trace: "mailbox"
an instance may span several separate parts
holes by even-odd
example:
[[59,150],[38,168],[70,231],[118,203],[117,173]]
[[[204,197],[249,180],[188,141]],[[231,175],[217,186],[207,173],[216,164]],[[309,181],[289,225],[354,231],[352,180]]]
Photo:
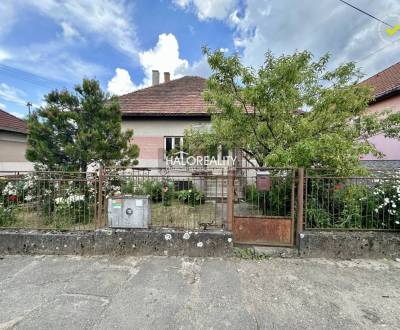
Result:
[[256,175],[256,190],[259,192],[267,192],[271,190],[272,182],[271,177],[270,177],[268,172],[258,172]]

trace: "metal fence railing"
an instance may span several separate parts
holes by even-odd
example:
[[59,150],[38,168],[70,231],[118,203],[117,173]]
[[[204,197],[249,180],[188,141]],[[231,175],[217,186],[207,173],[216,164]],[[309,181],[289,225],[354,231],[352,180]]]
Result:
[[361,230],[400,230],[400,172],[395,170],[389,171],[370,171],[368,175],[360,176],[341,177],[319,171],[307,170],[305,177],[304,207],[305,229]]
[[295,169],[289,168],[237,168],[235,172],[235,199],[234,212],[236,216],[254,216],[277,217],[282,217],[287,218],[292,216],[294,212]]
[[0,172],[0,227],[9,228],[52,229],[87,230],[94,229],[97,212],[97,205],[98,179],[96,175],[76,172],[38,172],[20,172],[16,173]]
[[[168,227],[195,230],[221,228],[225,226],[227,189],[226,185],[227,177],[210,171],[180,169],[174,170],[162,168],[156,168],[136,170],[119,168],[120,169],[106,169],[104,177],[104,185],[106,193],[106,197],[120,195],[146,195],[150,197],[151,217],[151,227]],[[105,215],[107,210],[104,210]]]
[[[96,173],[37,171],[33,172],[0,172],[0,228],[11,228],[90,230],[107,226],[107,197],[119,195],[147,195],[151,199],[151,227],[166,227],[196,230],[219,228],[231,228],[233,215],[241,217],[271,217],[295,219],[295,212],[298,219],[298,232],[303,229],[336,230],[378,230],[389,231],[400,230],[400,171],[371,171],[366,175],[361,176],[339,177],[331,173],[315,170],[306,170],[304,180],[297,176],[298,169],[288,168],[237,168],[228,172],[222,168],[215,169],[183,168],[179,169],[157,168],[105,168]],[[303,192],[295,196],[298,188]]]

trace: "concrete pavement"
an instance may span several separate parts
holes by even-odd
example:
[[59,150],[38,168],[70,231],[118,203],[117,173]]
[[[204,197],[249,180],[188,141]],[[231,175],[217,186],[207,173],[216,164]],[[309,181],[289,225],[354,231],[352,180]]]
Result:
[[147,257],[124,257],[20,256],[5,256],[0,259],[0,329],[307,329],[391,329],[400,328],[400,262],[385,260],[369,260],[335,261],[323,259],[272,259],[259,261],[215,258]]

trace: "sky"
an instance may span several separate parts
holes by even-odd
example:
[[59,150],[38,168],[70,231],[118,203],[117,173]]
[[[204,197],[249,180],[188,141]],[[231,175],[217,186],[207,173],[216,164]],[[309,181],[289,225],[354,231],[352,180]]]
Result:
[[[338,0],[139,0],[0,0],[0,108],[20,117],[27,116],[26,102],[32,102],[34,107],[42,107],[45,94],[54,89],[71,89],[85,78],[94,78],[99,80],[103,89],[112,94],[120,95],[151,85],[151,70],[159,70],[162,82],[163,72],[169,71],[173,80],[185,75],[209,76],[211,72],[201,50],[202,46],[222,50],[227,54],[239,53],[245,65],[256,68],[263,63],[264,54],[270,49],[274,55],[290,54],[298,50],[310,50],[316,59],[329,51],[331,55],[331,68],[348,61],[355,61],[367,78],[400,60],[400,30],[392,36],[387,36],[385,24],[357,11]],[[391,25],[400,24],[400,0],[346,0]]]

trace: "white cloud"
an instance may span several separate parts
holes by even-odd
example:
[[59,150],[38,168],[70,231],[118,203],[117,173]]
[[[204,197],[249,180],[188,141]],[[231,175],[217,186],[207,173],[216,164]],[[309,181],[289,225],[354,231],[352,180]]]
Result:
[[[144,80],[139,84],[134,84],[128,71],[121,68],[117,68],[114,77],[109,81],[107,90],[112,94],[121,95],[139,89],[150,86],[152,82],[152,70],[158,70],[160,73],[160,82],[163,82],[163,72],[170,72],[172,80],[187,75],[196,75],[206,77],[211,73],[210,69],[208,65],[206,57],[203,56],[201,59],[190,64],[189,61],[180,57],[178,41],[173,34],[161,34],[155,47],[139,53],[139,62],[144,74]],[[225,51],[228,49],[222,49]]]
[[193,62],[188,68],[185,73],[187,75],[200,76],[206,78],[211,75],[211,69],[207,61],[207,57],[203,56],[200,60]]
[[15,22],[15,10],[12,1],[6,2],[8,1],[1,1],[0,4],[0,39],[8,33],[12,28]]
[[193,8],[197,15],[200,20],[211,19],[223,19],[227,17],[231,14],[238,2],[238,0],[175,0],[174,3],[178,6],[184,9]]
[[81,36],[78,31],[69,24],[70,23],[65,22],[61,22],[61,26],[63,31],[63,34],[64,38],[68,39],[73,38],[77,38],[81,37]]
[[[155,47],[146,51],[139,53],[139,62],[143,69],[145,75],[144,84],[147,86],[151,84],[152,70],[158,70],[161,72],[171,72],[171,78],[177,78],[183,75],[189,67],[188,60],[180,58],[178,41],[173,34],[164,34],[159,35],[158,41]],[[164,75],[160,74],[161,78]]]
[[117,95],[121,95],[126,94],[133,91],[137,89],[137,88],[132,81],[129,73],[126,69],[116,68],[115,72],[116,72],[114,77],[108,82],[107,91],[112,94]]
[[25,115],[18,112],[13,111],[8,113],[10,113],[10,114],[18,118],[23,119],[25,118]]
[[0,104],[0,109],[5,110],[7,109],[5,108],[7,108],[5,104],[1,103]]
[[120,0],[101,0],[97,1],[87,0],[71,0],[67,1],[47,0],[43,1],[31,0],[25,0],[22,5],[30,4],[42,14],[52,19],[62,27],[65,34],[64,26],[68,26],[68,33],[72,32],[81,34],[94,34],[96,39],[105,41],[115,48],[131,56],[137,54],[137,39],[134,25],[130,18],[130,7],[127,2]]
[[11,58],[11,54],[5,50],[4,49],[0,49],[0,62]]
[[20,90],[16,88],[10,86],[5,83],[1,83],[0,86],[0,99],[14,103],[23,106],[27,105],[26,104],[26,100],[25,98],[26,94]]
[[[332,67],[346,61],[364,59],[358,63],[368,75],[372,74],[398,61],[398,56],[400,49],[400,42],[391,45],[378,52],[375,51],[385,46],[385,42],[379,34],[380,24],[370,18],[339,2],[306,0],[299,2],[294,2],[290,0],[273,1],[269,0],[247,0],[244,4],[244,9],[240,16],[236,10],[225,21],[235,27],[234,44],[242,53],[244,64],[256,67],[262,65],[264,58],[264,53],[270,48],[275,55],[290,54],[297,50],[310,50],[317,58],[327,52],[332,53]],[[385,18],[387,13],[400,13],[400,2],[396,0],[387,0],[383,1],[353,1],[353,3],[372,13],[378,17]]]
[[[62,40],[58,40],[44,44],[42,43],[28,45],[22,48],[17,48],[6,50],[14,55],[8,62],[8,64],[18,69],[29,72],[29,73],[53,80],[60,81],[78,83],[85,77],[91,78],[98,77],[107,73],[107,70],[101,65],[83,60],[72,52],[69,52]],[[51,87],[53,82],[44,84]]]

